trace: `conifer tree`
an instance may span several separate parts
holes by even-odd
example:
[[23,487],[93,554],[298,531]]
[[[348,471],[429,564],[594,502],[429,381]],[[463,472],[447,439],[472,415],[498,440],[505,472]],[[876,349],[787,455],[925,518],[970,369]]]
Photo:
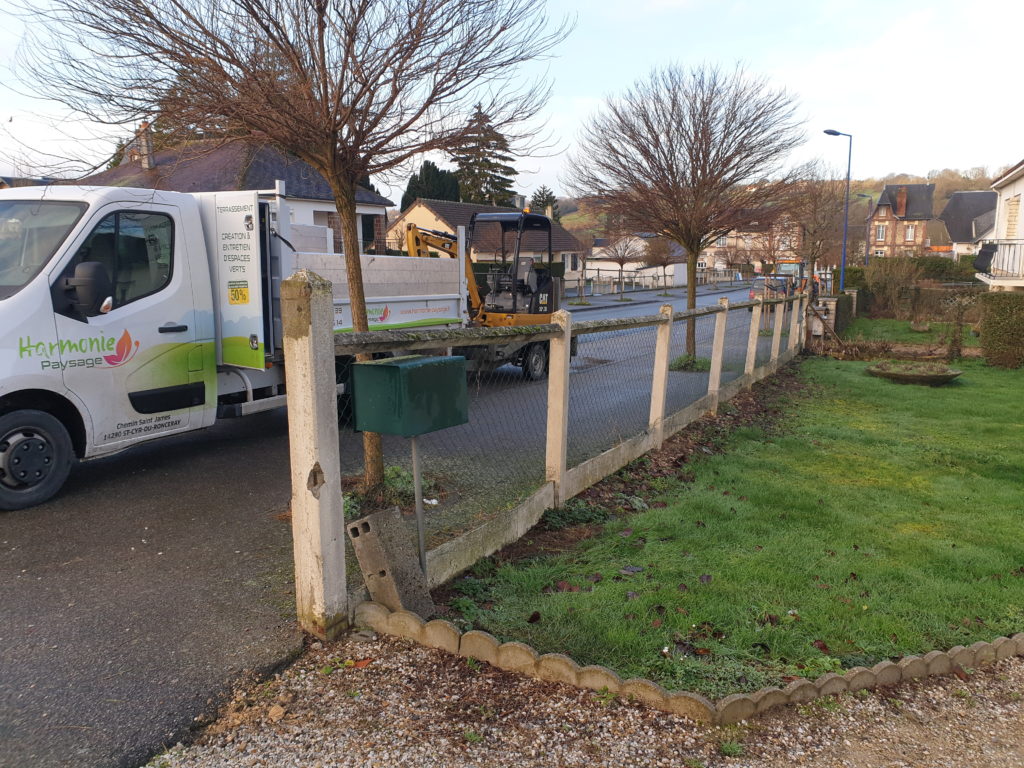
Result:
[[514,201],[513,180],[517,172],[511,164],[513,159],[508,141],[504,135],[494,128],[489,117],[478,103],[475,113],[469,121],[465,144],[451,155],[457,166],[455,173],[458,180],[461,201],[498,206],[511,206]]
[[459,183],[454,172],[440,169],[435,163],[428,160],[421,165],[420,170],[411,176],[401,201],[400,210],[405,211],[417,198],[459,201]]
[[561,222],[561,214],[558,207],[558,201],[553,191],[545,185],[541,185],[534,193],[530,200],[530,207],[532,212],[536,213],[545,214],[548,207],[552,208],[552,217],[554,221]]

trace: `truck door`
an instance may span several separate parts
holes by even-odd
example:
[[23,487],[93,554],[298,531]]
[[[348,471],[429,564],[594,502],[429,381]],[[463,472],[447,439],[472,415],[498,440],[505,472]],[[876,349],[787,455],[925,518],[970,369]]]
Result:
[[57,308],[57,328],[65,386],[84,404],[89,413],[98,454],[153,437],[188,430],[193,419],[201,426],[201,405],[215,394],[206,390],[214,375],[212,343],[197,344],[196,318],[185,239],[180,230],[180,214],[175,206],[149,205],[143,210],[111,210],[100,217],[78,248],[58,279],[73,275],[77,263],[98,262],[104,266],[114,290],[109,310],[86,318],[74,310]]

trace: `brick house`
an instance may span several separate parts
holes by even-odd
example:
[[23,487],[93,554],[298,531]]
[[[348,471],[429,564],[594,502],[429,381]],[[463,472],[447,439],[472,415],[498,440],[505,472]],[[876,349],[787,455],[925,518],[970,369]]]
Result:
[[901,184],[885,186],[868,219],[868,248],[872,258],[922,255],[929,244],[928,225],[934,219],[933,210],[934,184]]

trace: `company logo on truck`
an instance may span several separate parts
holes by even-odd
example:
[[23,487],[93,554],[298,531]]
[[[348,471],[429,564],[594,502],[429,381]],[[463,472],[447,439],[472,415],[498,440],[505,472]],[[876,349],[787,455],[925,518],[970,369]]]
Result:
[[118,367],[125,364],[135,357],[141,343],[133,338],[125,329],[117,340],[102,332],[98,335],[84,336],[77,339],[64,339],[48,342],[34,342],[30,336],[20,337],[18,349],[19,359],[39,359],[41,369],[63,369],[75,367],[101,368]]
[[368,307],[367,310],[368,322],[373,323],[385,323],[389,318],[391,314],[388,304],[381,307]]

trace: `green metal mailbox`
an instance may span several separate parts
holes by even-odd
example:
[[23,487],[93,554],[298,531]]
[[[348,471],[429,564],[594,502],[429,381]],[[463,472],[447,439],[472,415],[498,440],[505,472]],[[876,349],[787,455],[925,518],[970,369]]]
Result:
[[468,419],[468,398],[465,357],[436,357],[412,355],[358,363],[352,367],[355,426],[357,430],[410,437],[466,423]]

